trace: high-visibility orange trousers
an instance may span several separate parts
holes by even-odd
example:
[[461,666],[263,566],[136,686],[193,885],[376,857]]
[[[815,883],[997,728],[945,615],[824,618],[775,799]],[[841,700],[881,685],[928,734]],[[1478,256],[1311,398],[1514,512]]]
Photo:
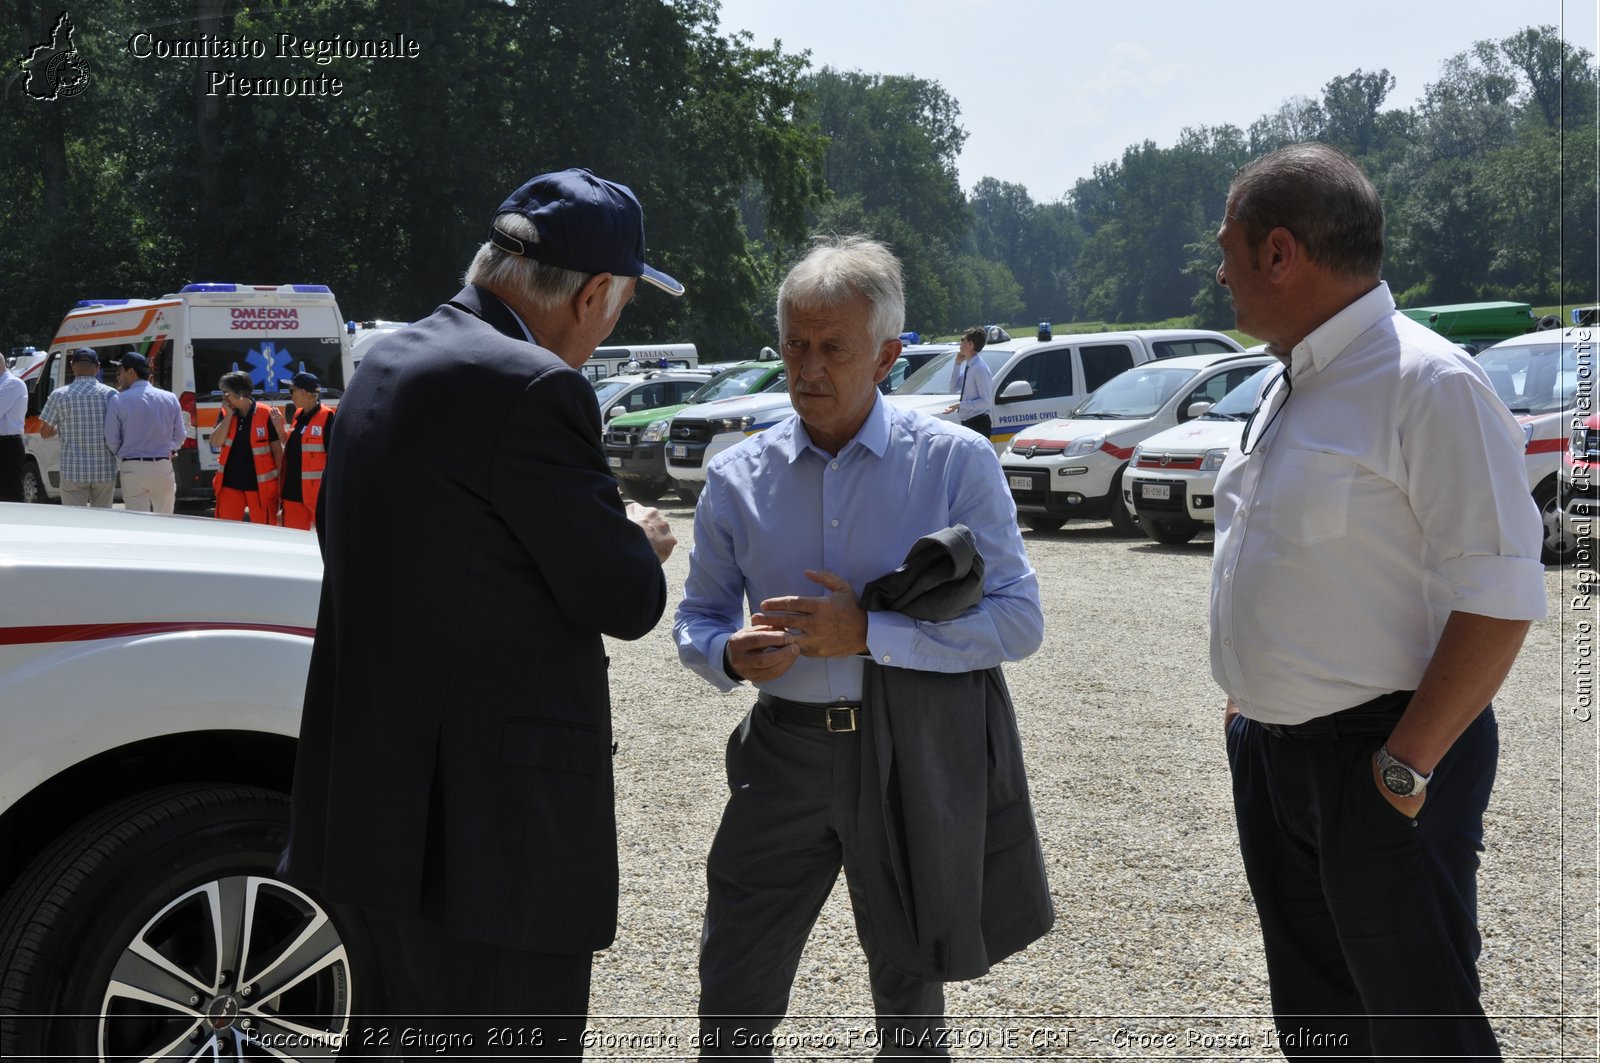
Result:
[[314,525],[314,510],[304,503],[285,499],[282,503],[283,511],[283,526],[303,530],[312,530]]
[[247,508],[250,522],[261,524],[277,524],[277,495],[269,493],[247,492],[223,486],[218,490],[215,515],[217,519],[245,521]]

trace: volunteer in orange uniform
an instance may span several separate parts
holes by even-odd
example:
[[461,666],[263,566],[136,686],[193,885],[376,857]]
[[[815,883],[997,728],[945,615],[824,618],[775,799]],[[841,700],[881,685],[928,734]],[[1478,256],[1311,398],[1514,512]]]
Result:
[[289,428],[283,450],[281,483],[283,519],[284,526],[305,530],[314,530],[316,506],[326,461],[326,448],[334,411],[320,402],[320,381],[314,374],[303,371],[295,374],[290,383],[293,421]]
[[256,402],[253,396],[253,382],[248,374],[236,371],[223,375],[220,384],[225,415],[212,432],[211,444],[220,447],[219,468],[212,482],[216,499],[216,518],[245,521],[247,509],[250,521],[263,524],[278,524],[279,494],[279,471],[282,463],[283,439],[286,433],[282,415],[274,408]]

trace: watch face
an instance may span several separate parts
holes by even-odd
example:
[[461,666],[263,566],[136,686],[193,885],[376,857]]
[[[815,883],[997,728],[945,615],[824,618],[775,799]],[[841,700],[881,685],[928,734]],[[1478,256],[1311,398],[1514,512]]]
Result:
[[1391,764],[1383,769],[1382,777],[1385,787],[1398,796],[1410,796],[1415,789],[1413,773],[1403,765]]

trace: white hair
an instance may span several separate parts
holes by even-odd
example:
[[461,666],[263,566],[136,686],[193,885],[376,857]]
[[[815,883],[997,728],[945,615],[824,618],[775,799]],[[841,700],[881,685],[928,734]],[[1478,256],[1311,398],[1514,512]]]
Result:
[[[506,251],[489,240],[478,249],[463,278],[464,283],[514,293],[544,312],[556,310],[576,296],[594,275],[539,262],[531,258]],[[505,213],[495,217],[494,225],[510,236],[529,244],[539,243],[538,232],[532,221],[521,214]],[[606,314],[611,315],[618,313],[632,286],[615,282],[608,288]]]
[[828,309],[856,297],[865,297],[871,308],[869,324],[877,344],[897,338],[904,329],[905,303],[901,264],[884,244],[861,235],[822,237],[790,271],[779,288],[777,304],[777,327],[782,337],[787,309]]

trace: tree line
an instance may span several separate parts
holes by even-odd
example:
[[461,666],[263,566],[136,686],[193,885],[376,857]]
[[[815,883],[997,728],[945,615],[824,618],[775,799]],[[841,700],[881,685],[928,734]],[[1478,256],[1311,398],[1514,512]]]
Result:
[[[708,358],[742,355],[771,340],[775,282],[815,232],[868,232],[891,243],[906,265],[910,327],[946,334],[973,322],[1191,319],[1212,327],[1232,324],[1225,294],[1213,284],[1216,232],[1230,175],[1252,157],[1295,140],[1320,139],[1350,151],[1376,180],[1389,210],[1387,277],[1404,305],[1505,297],[1541,304],[1596,296],[1596,78],[1591,53],[1562,41],[1554,26],[1531,27],[1450,58],[1412,110],[1385,108],[1395,80],[1387,71],[1353,71],[1251,123],[1188,129],[1168,148],[1145,140],[1095,168],[1058,201],[1036,202],[1023,186],[986,177],[964,192],[955,165],[965,137],[958,103],[934,80],[812,67],[807,56],[718,31],[716,0],[442,0],[102,0],[73,6],[74,42],[89,77],[79,95],[47,102],[28,97],[16,68],[6,84],[0,128],[0,334],[8,345],[45,340],[65,309],[82,296],[155,296],[195,280],[328,283],[349,317],[416,319],[450,296],[503,195],[533,173],[579,164],[632,186],[644,203],[651,259],[689,285],[683,301],[644,298],[624,317],[617,342],[694,340]],[[415,58],[174,58],[141,57],[127,42],[138,32],[164,40],[384,40],[402,32],[415,46]],[[207,93],[220,70],[239,80],[338,75],[341,95],[252,96]],[[60,9],[32,0],[13,3],[17,56],[47,37]]]

